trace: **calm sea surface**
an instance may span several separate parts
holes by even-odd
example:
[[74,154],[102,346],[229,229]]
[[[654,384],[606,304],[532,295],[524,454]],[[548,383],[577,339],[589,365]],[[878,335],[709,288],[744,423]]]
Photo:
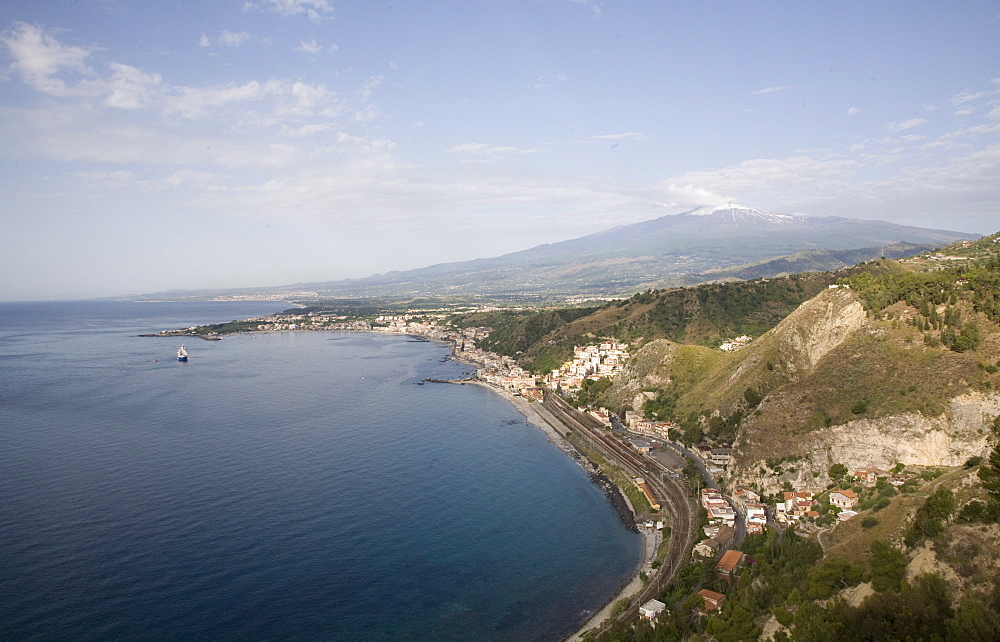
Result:
[[175,361],[180,339],[140,338],[137,334],[272,313],[286,306],[272,303],[158,303],[64,302],[0,304],[0,638],[13,640],[184,639],[421,640],[550,640],[568,635],[633,572],[641,554],[639,536],[624,529],[606,500],[580,467],[555,448],[506,401],[480,386],[417,383],[426,378],[451,378],[467,372],[441,345],[375,334],[289,333],[232,336],[215,343],[187,337],[190,363]]

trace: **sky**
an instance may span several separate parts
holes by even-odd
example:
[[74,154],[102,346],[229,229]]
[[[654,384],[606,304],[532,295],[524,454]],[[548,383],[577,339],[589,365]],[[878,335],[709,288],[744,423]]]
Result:
[[333,280],[502,254],[709,205],[738,204],[771,212],[857,217],[984,234],[1000,231],[1000,8],[996,0],[848,2],[778,1],[445,0],[397,2],[370,0],[174,0],[8,0],[0,5],[0,300],[74,299],[178,289],[254,287]]

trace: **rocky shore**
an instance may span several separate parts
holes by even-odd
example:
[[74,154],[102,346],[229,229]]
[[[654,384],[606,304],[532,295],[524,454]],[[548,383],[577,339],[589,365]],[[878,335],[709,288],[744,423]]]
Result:
[[602,473],[595,470],[588,470],[589,474],[592,481],[602,489],[617,513],[624,526],[633,532],[639,532],[634,513],[627,499],[621,489]]

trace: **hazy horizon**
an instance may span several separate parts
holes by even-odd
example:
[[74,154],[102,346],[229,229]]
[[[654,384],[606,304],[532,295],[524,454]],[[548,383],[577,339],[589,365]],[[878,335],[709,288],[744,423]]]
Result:
[[771,212],[845,216],[981,234],[996,232],[1000,213],[1000,56],[996,46],[1000,7],[987,1],[956,5],[749,5],[734,2],[624,6],[595,0],[349,4],[325,0],[142,3],[134,0],[84,0],[70,5],[13,1],[0,8],[0,108],[3,114],[0,300],[79,299],[155,291],[258,287],[337,280],[498,255],[728,201]]

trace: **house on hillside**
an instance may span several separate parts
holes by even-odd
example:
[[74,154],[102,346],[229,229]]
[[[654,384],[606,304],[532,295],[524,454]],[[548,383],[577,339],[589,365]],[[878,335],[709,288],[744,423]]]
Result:
[[[697,544],[692,552],[693,557],[699,555],[703,557],[715,557],[722,550],[726,549],[731,543],[735,535],[735,528],[724,525],[720,525],[714,528],[714,532],[710,538],[702,541]],[[711,532],[711,526],[709,531]]]
[[876,468],[870,468],[865,470],[852,471],[851,476],[853,481],[860,483],[866,486],[873,486],[876,484],[879,477],[885,477],[889,476],[889,472]]
[[728,550],[723,555],[717,565],[717,571],[720,576],[725,578],[730,579],[735,575],[735,571],[741,566],[744,558],[744,553],[734,550]]
[[853,509],[859,499],[857,494],[850,490],[838,490],[830,493],[829,498],[831,506],[832,505],[842,509]]
[[764,504],[758,501],[746,501],[743,506],[745,517],[747,532],[751,534],[755,534],[762,533],[766,527],[767,521],[766,510]]
[[747,502],[760,502],[761,499],[759,494],[750,489],[737,488],[731,496],[738,506],[745,507]]
[[542,402],[544,397],[542,389],[538,388],[527,388],[520,391],[521,396],[532,401],[537,401]]
[[733,452],[733,448],[718,448],[709,450],[709,457],[708,462],[715,466],[726,466],[730,463]]
[[719,609],[726,595],[706,589],[702,589],[697,594],[703,598],[703,604],[699,611],[702,615],[706,615]]

